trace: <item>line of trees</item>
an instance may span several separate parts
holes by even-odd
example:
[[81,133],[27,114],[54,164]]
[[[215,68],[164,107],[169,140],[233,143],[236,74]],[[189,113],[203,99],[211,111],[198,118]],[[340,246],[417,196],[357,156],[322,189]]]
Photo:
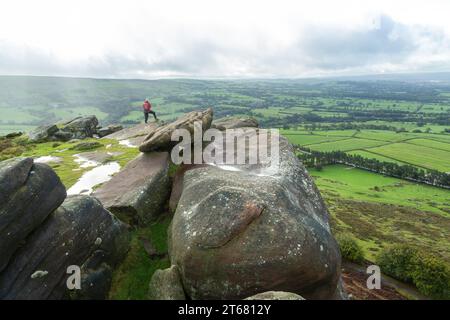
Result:
[[298,156],[307,167],[313,167],[320,170],[324,165],[335,164],[343,164],[386,175],[411,181],[440,187],[450,189],[450,174],[430,169],[426,170],[409,165],[401,165],[391,162],[380,161],[376,159],[371,159],[356,155],[348,154],[342,151],[337,151],[323,152],[315,151],[305,147],[298,146],[296,147],[299,151]]

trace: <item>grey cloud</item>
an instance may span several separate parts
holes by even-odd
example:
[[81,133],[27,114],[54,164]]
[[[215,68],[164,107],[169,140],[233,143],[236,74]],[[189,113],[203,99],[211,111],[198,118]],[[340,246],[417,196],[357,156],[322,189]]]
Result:
[[307,36],[302,42],[298,44],[309,59],[310,64],[326,69],[341,68],[345,68],[364,65],[371,63],[387,62],[394,63],[400,62],[408,56],[414,53],[418,46],[412,30],[406,26],[397,23],[389,17],[382,15],[379,19],[379,25],[370,30],[352,31],[348,31],[344,29],[333,29],[313,28],[309,30]]
[[0,40],[0,74],[22,74],[26,73],[39,75],[40,74],[57,73],[61,71],[61,66],[56,62],[56,58],[49,53],[26,46],[21,46]]
[[[450,41],[443,32],[419,26],[408,26],[397,22],[387,16],[380,16],[378,25],[374,28],[361,30],[351,30],[343,28],[331,28],[327,26],[311,26],[299,34],[298,40],[290,46],[278,49],[272,47],[271,39],[267,39],[256,48],[231,46],[219,38],[198,38],[194,35],[182,34],[175,48],[156,46],[148,54],[139,51],[134,55],[121,55],[114,52],[105,53],[102,57],[90,58],[84,61],[68,65],[61,63],[49,53],[0,41],[0,74],[27,74],[133,78],[146,77],[163,73],[195,77],[222,76],[233,75],[271,77],[292,77],[304,71],[331,73],[341,70],[359,71],[370,70],[374,65],[386,63],[402,66],[411,57],[421,50],[430,50],[430,54],[438,54],[444,52],[450,55]],[[438,63],[422,66],[423,70],[444,67]],[[424,48],[424,43],[433,48]]]

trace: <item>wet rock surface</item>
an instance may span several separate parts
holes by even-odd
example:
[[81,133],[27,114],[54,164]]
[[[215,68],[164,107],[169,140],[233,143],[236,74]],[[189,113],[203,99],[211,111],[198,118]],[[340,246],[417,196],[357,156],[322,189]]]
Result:
[[111,180],[105,183],[92,194],[97,197],[107,209],[114,213],[121,219],[130,224],[134,224],[144,225],[154,220],[162,211],[163,206],[169,197],[170,191],[170,184],[168,176],[169,156],[167,152],[152,152],[154,153],[142,154],[127,164],[120,172],[113,176]]
[[[275,169],[260,163],[252,165],[210,166],[187,171],[184,176],[183,189],[169,232],[169,253],[172,264],[178,265],[186,294],[193,299],[242,299],[264,291],[285,291],[298,294],[308,299],[332,299],[336,297],[340,272],[340,253],[336,242],[330,232],[327,209],[313,181],[295,155],[292,147],[284,138],[280,138],[280,165]],[[257,129],[258,136],[263,131]]]
[[[67,198],[62,205],[49,216],[42,225],[33,232],[16,252],[5,270],[0,273],[0,299],[59,299],[78,298],[101,299],[105,298],[108,291],[112,275],[112,270],[124,256],[128,248],[128,232],[123,224],[106,210],[97,199],[87,196],[73,196]],[[67,268],[74,265],[81,267],[81,290],[70,291],[67,287],[66,282],[69,276]]]
[[120,171],[120,164],[116,162],[108,162],[104,164],[99,164],[90,160],[87,164],[92,164],[95,166],[88,171],[84,172],[82,176],[78,179],[76,183],[71,186],[67,191],[67,194],[71,195],[82,194],[91,194],[94,188],[100,184],[104,183],[110,180],[112,175]]
[[77,154],[78,157],[84,159],[98,163],[103,163],[115,156],[117,156],[123,154],[122,152],[118,152],[98,151],[91,151],[89,152],[84,152]]
[[139,147],[140,152],[149,152],[157,150],[160,151],[170,151],[175,144],[179,143],[176,141],[171,141],[171,137],[174,130],[180,129],[184,129],[188,130],[192,137],[193,135],[195,122],[201,122],[203,131],[207,130],[211,125],[213,113],[212,109],[210,108],[202,112],[200,111],[194,111],[186,114],[175,121],[165,125],[156,128],[155,130],[151,131]]
[[34,163],[32,158],[16,158],[9,160],[0,162],[0,271],[4,269],[13,254],[31,232],[39,226],[63,201],[66,196],[66,191],[59,178],[50,167],[45,164]]

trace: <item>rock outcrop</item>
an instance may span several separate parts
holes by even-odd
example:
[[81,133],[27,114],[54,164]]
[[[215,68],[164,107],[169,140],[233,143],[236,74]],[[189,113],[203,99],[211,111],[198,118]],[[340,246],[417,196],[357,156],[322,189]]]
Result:
[[169,156],[167,152],[152,152],[154,153],[142,154],[127,164],[122,171],[121,171],[92,194],[99,199],[105,207],[125,222],[135,225],[144,225],[153,220],[162,212],[162,208],[169,196],[170,192],[170,184],[168,176]]
[[255,118],[251,117],[244,116],[240,117],[226,117],[215,120],[212,122],[211,127],[220,130],[233,129],[247,127],[255,127],[255,128],[259,126],[258,122]]
[[5,138],[10,139],[24,135],[23,134],[23,132],[19,132],[21,131],[17,132],[13,132],[9,133],[4,136]]
[[[169,252],[171,263],[178,266],[186,294],[193,299],[242,299],[264,291],[284,291],[298,294],[308,299],[334,299],[336,295],[340,273],[340,253],[336,242],[330,232],[327,209],[313,181],[295,155],[292,147],[284,138],[280,138],[279,166],[274,168],[262,163],[247,165],[208,166],[187,171],[184,176],[183,189],[169,232]],[[256,130],[256,134],[261,134],[262,130]]]
[[93,115],[89,116],[77,117],[61,125],[60,130],[66,132],[72,133],[72,139],[82,139],[86,138],[91,137],[96,133],[96,129],[98,125],[98,119]]
[[149,286],[149,299],[154,300],[184,300],[186,299],[181,282],[179,272],[177,266],[173,265],[171,267],[163,270],[156,270],[151,279]]
[[[112,269],[124,256],[128,248],[128,234],[125,225],[104,209],[99,201],[89,196],[73,196],[67,198],[61,206],[48,217],[44,223],[31,234],[13,256],[6,269],[0,273],[0,299],[62,299],[75,298],[104,299],[109,289],[112,275]],[[81,270],[81,290],[69,290],[66,284],[67,279],[71,275],[66,272],[70,266],[78,266]]]
[[35,142],[39,142],[48,140],[52,138],[55,133],[59,130],[57,126],[54,124],[50,124],[52,125],[46,125],[40,126],[32,130],[28,135],[30,140]]
[[179,142],[170,140],[173,132],[178,129],[184,129],[188,130],[192,137],[193,135],[195,122],[201,122],[202,126],[202,132],[210,128],[212,120],[213,112],[211,108],[210,108],[202,112],[198,111],[191,112],[171,123],[158,127],[148,134],[148,135],[139,147],[140,152],[163,151],[170,151],[174,145],[175,145]]
[[0,162],[0,271],[4,269],[13,254],[27,237],[34,230],[63,202],[66,195],[66,191],[59,178],[51,168],[45,164],[33,163],[33,158],[15,158],[13,159]]
[[72,139],[83,139],[93,137],[97,135],[101,137],[112,134],[123,129],[122,125],[109,125],[106,127],[98,127],[98,120],[94,114],[90,116],[80,116],[66,122],[40,126],[29,132],[28,136],[30,140],[34,142],[57,141],[68,141]]
[[[122,259],[128,249],[129,236],[126,225],[144,226],[155,220],[163,212],[170,196],[169,206],[175,213],[169,229],[168,242],[171,267],[154,273],[149,285],[149,299],[226,299],[275,300],[334,299],[346,297],[340,277],[340,253],[336,242],[331,234],[326,206],[312,180],[295,155],[292,145],[285,139],[275,135],[280,147],[277,154],[273,148],[269,152],[280,161],[273,163],[262,162],[239,164],[205,162],[193,165],[181,165],[175,175],[171,192],[169,175],[169,151],[179,142],[170,140],[175,129],[186,129],[193,136],[195,122],[201,122],[203,131],[211,127],[222,130],[241,128],[238,133],[247,136],[251,143],[244,143],[244,158],[248,161],[252,153],[257,151],[259,138],[267,134],[267,130],[259,129],[256,119],[245,117],[222,118],[212,123],[212,108],[201,112],[192,112],[167,125],[144,124],[110,133],[115,127],[100,131],[96,117],[80,117],[55,128],[50,126],[34,133],[36,141],[74,138],[78,139],[98,135],[134,144],[142,142],[139,148],[142,153],[101,186],[91,196],[72,196],[63,201],[67,194],[56,174],[47,165],[35,163],[29,158],[19,158],[0,163],[0,299],[105,299],[109,290],[114,268]],[[77,269],[81,270],[81,290],[69,290],[67,286],[68,271]],[[92,151],[85,154],[87,158],[102,162],[109,154]],[[99,144],[95,142],[83,142],[76,145],[76,150],[92,150]],[[216,153],[224,147],[215,140],[207,146]],[[232,154],[242,151],[233,147]]]
[[269,292],[260,293],[250,297],[249,297],[244,300],[305,300],[304,298],[299,295],[290,292],[276,291],[267,291]]

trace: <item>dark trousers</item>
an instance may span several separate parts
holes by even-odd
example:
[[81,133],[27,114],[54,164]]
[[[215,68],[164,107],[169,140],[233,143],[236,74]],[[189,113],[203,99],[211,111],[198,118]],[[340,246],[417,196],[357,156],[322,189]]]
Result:
[[154,117],[155,120],[157,120],[156,113],[154,111],[150,110],[151,111],[144,111],[144,115],[145,123],[149,122],[148,121],[149,113],[151,113]]

